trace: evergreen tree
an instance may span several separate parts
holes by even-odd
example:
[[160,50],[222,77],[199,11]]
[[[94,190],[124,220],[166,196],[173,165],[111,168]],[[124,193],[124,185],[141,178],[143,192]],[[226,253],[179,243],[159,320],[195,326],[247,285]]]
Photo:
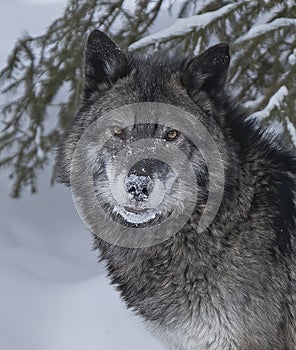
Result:
[[[90,31],[97,28],[107,33],[125,50],[146,52],[162,49],[178,52],[183,55],[197,54],[216,42],[228,42],[231,48],[232,56],[229,78],[229,87],[234,87],[233,92],[238,99],[253,111],[259,111],[256,116],[265,123],[277,122],[283,132],[292,144],[296,145],[295,87],[296,53],[296,6],[293,0],[272,1],[268,0],[239,0],[235,1],[199,0],[181,0],[175,3],[162,0],[151,1],[147,0],[134,1],[124,0],[102,1],[97,0],[77,1],[69,2],[62,16],[53,22],[43,35],[36,37],[26,36],[18,40],[8,58],[7,63],[0,74],[1,92],[7,101],[1,108],[0,165],[9,167],[12,183],[12,197],[18,197],[26,186],[33,192],[37,191],[37,174],[50,159],[64,129],[71,119],[80,101],[83,53],[85,38]],[[177,19],[173,25],[156,33],[153,26],[166,11],[171,12]],[[58,119],[55,123],[55,114]]]

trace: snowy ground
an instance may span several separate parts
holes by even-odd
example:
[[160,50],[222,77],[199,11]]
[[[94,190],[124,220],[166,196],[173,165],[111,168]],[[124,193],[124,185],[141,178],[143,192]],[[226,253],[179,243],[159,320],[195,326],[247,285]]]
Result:
[[[42,189],[39,194],[34,196],[26,195],[20,200],[8,199],[9,185],[5,173],[0,172],[0,279],[1,288],[0,309],[0,349],[7,350],[132,350],[158,350],[165,349],[145,329],[141,321],[128,312],[104,276],[103,267],[97,264],[95,253],[91,251],[90,235],[80,221],[72,203],[70,191],[58,185],[52,189],[48,185],[49,169],[40,179],[39,185]],[[51,0],[1,0],[0,5],[0,65],[1,67],[15,40],[25,29],[34,34],[39,33],[61,12],[67,1]]]

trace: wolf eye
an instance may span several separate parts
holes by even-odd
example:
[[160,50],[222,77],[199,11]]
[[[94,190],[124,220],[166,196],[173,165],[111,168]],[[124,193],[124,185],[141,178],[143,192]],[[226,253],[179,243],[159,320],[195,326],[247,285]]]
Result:
[[123,130],[119,127],[115,126],[117,127],[114,127],[113,131],[114,135],[119,136],[123,134]]
[[175,140],[179,135],[178,131],[173,129],[169,131],[168,131],[166,135],[166,139],[169,140]]

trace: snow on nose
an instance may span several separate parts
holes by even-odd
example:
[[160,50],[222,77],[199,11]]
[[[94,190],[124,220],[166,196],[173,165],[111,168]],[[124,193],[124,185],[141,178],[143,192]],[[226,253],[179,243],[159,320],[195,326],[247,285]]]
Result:
[[125,184],[125,188],[128,194],[129,193],[132,197],[132,198],[138,201],[143,201],[147,200],[153,188],[153,183],[152,179],[148,176],[139,176],[134,174],[130,174],[126,179]]

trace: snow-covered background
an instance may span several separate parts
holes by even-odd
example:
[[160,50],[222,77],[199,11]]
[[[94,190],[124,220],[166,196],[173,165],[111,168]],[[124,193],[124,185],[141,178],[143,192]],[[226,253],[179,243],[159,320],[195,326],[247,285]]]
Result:
[[[39,193],[33,196],[26,194],[18,201],[8,198],[10,184],[7,179],[7,173],[0,171],[0,284],[1,288],[0,307],[0,349],[7,350],[119,350],[148,349],[160,350],[164,347],[147,332],[142,322],[126,310],[118,295],[108,283],[102,266],[97,263],[96,253],[92,251],[90,234],[82,224],[72,202],[70,190],[58,185],[52,188],[49,185],[50,167],[39,178]],[[61,12],[66,4],[66,0],[0,0],[0,66],[3,66],[7,56],[17,38],[26,31],[33,35],[41,33]]]

